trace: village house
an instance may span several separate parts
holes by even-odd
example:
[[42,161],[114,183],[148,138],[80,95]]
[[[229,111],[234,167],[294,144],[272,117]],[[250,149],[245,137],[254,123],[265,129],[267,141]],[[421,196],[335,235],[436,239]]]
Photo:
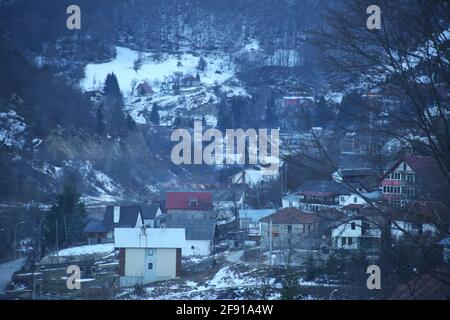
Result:
[[141,228],[116,228],[114,238],[115,249],[119,249],[119,266],[120,286],[124,287],[147,284],[152,282],[180,278],[181,276],[181,262],[182,250],[186,245],[184,229],[159,228],[147,228],[144,226]]
[[201,85],[201,82],[199,74],[196,75],[198,76],[189,75],[185,77],[181,80],[180,87],[184,88],[197,87]]
[[438,195],[442,195],[442,185],[439,170],[436,162],[432,157],[426,156],[406,156],[394,163],[383,175],[381,183],[383,195],[383,199],[390,204],[399,205],[404,205],[410,201],[417,199],[421,196],[428,198],[432,198]]
[[355,250],[359,249],[368,252],[378,251],[381,237],[381,231],[377,219],[360,214],[348,217],[345,217],[330,225],[331,230],[332,248],[336,250]]
[[392,237],[397,240],[404,240],[421,238],[424,240],[428,240],[440,234],[439,231],[446,230],[450,224],[450,208],[440,202],[432,201],[412,201],[402,208],[397,209],[390,211],[390,227]]
[[182,256],[209,256],[212,254],[216,240],[216,220],[183,219],[181,219],[169,216],[165,222],[161,222],[161,227],[172,228],[180,228],[185,229],[186,243],[182,250]]
[[215,211],[225,217],[232,216],[236,216],[239,209],[244,209],[244,205],[246,192],[246,186],[241,184],[233,184],[225,188],[218,188],[213,190],[213,204]]
[[142,96],[150,96],[154,94],[154,92],[150,85],[149,85],[147,81],[145,81],[141,83],[136,87],[136,91],[137,95]]
[[248,209],[244,210],[239,210],[239,229],[245,232],[246,239],[258,241],[260,240],[261,232],[261,224],[260,220],[265,217],[271,215],[277,211],[274,209]]
[[98,243],[113,242],[114,238],[114,228],[139,228],[143,226],[144,222],[141,206],[133,205],[111,205],[106,207],[103,219],[102,221],[94,220],[88,222],[83,231],[85,237],[89,243]]
[[289,249],[299,247],[311,246],[311,239],[318,234],[320,218],[313,214],[303,212],[296,208],[284,208],[272,214],[260,219],[261,225],[261,240],[260,244],[262,248],[266,249],[270,247],[270,241],[272,241],[272,249]]
[[351,193],[349,190],[342,185],[334,181],[320,180],[307,180],[297,189],[296,194],[298,195],[299,209],[305,212],[318,212],[325,209],[338,209]]
[[144,224],[148,227],[151,228],[159,227],[159,223],[158,225],[159,220],[158,218],[163,215],[163,212],[160,203],[152,203],[152,204],[141,206],[141,211],[143,219]]
[[382,169],[377,169],[377,167],[382,167],[381,164],[374,163],[366,154],[350,152],[342,152],[338,160],[338,168],[332,175],[332,179],[338,183],[353,184],[362,184],[366,189],[371,190],[375,189],[378,185],[379,176],[381,175]]
[[292,207],[299,208],[300,204],[299,202],[299,198],[298,194],[287,194],[282,197],[282,207],[285,208]]
[[209,219],[214,218],[213,201],[212,192],[208,191],[168,191],[166,194],[166,213],[177,218],[190,219]]
[[108,240],[108,231],[109,231],[107,226],[103,224],[103,221],[96,220],[92,220],[87,223],[87,224],[83,230],[83,235],[86,240],[87,240],[89,245],[98,244],[100,244],[110,242],[110,240]]

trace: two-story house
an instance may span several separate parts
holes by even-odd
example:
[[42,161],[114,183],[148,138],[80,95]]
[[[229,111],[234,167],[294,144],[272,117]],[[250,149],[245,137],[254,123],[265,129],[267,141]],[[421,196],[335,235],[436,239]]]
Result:
[[260,241],[261,247],[266,249],[270,247],[272,242],[272,248],[277,249],[289,249],[297,247],[302,247],[307,241],[318,233],[320,219],[317,215],[303,212],[296,208],[284,208],[261,219],[261,237]]
[[381,183],[383,195],[383,199],[390,204],[399,205],[404,205],[410,201],[417,199],[422,196],[432,198],[443,193],[438,191],[441,185],[440,173],[436,162],[434,158],[427,156],[406,156],[394,163],[383,175]]
[[381,228],[377,221],[369,217],[359,214],[343,218],[338,221],[333,223],[330,225],[331,229],[332,247],[334,249],[354,250],[359,249],[369,251],[375,251],[379,249],[379,247],[381,236]]

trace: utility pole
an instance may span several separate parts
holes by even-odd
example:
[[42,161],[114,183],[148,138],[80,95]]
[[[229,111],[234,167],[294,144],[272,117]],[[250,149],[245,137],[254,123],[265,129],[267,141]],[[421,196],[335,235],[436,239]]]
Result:
[[55,230],[56,234],[56,257],[57,259],[56,264],[59,264],[59,237],[58,226],[58,222],[57,218],[55,222],[56,226]]
[[272,220],[270,220],[269,223],[269,263],[271,267],[272,265],[272,248],[273,250],[272,245]]
[[14,251],[15,249],[14,254],[15,258],[17,258],[17,227],[20,225],[24,224],[24,221],[20,221],[22,222],[17,223],[14,229]]

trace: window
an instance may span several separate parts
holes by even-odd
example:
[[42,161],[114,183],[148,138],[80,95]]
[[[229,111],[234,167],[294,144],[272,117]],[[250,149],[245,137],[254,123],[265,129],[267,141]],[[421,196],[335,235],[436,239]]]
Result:
[[287,226],[287,231],[288,233],[292,233],[292,226],[290,225]]
[[189,206],[192,207],[198,207],[198,200],[192,199],[190,200],[189,201]]
[[359,202],[357,200],[357,197],[354,197],[353,202],[355,203]]
[[153,256],[153,249],[148,249],[148,256]]
[[348,240],[348,245],[352,245],[353,243],[353,238],[349,237]]
[[191,249],[194,250],[196,248],[193,246],[191,246]]
[[148,263],[148,270],[153,270],[153,263]]
[[351,230],[355,230],[356,228],[356,224],[357,223],[353,222],[351,224]]
[[346,239],[344,236],[341,240],[341,245],[344,246],[346,245]]
[[407,164],[405,163],[403,163],[403,170],[406,171],[407,169]]

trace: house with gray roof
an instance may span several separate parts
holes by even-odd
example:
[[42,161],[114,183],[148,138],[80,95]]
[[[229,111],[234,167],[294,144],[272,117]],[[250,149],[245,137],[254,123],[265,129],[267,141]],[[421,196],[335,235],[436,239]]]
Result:
[[164,222],[161,222],[161,227],[181,229],[185,229],[186,240],[186,244],[182,249],[182,256],[210,256],[214,247],[216,236],[216,220],[183,219],[177,218],[169,216]]

